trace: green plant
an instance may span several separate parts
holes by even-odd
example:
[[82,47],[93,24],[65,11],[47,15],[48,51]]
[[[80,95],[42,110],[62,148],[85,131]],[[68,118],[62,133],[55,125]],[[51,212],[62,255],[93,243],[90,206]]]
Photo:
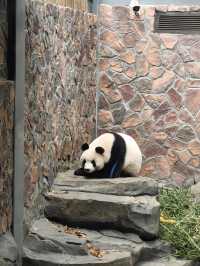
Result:
[[174,252],[176,256],[188,259],[196,260],[200,260],[200,204],[196,203],[193,201],[190,189],[180,188],[174,189],[162,189],[159,198],[161,206],[161,214],[160,235],[161,239],[168,241],[174,248]]

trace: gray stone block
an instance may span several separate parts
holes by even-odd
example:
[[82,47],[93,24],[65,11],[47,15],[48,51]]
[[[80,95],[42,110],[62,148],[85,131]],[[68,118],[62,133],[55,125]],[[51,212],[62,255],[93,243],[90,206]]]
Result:
[[139,262],[139,263],[135,265],[137,266],[195,266],[194,262],[188,260],[184,260],[178,259],[174,257],[169,257],[167,258],[163,258],[155,260],[147,261],[143,262]]
[[90,234],[86,234],[85,230],[80,229],[81,233],[84,233],[83,236],[79,236],[74,234],[70,234],[66,232],[67,227],[56,224],[50,222],[46,219],[42,219],[35,222],[30,232],[24,243],[24,248],[23,265],[46,266],[44,265],[52,266],[54,265],[87,266],[103,265],[108,266],[132,266],[132,258],[130,250],[123,250],[119,251],[119,249],[111,247],[113,246],[106,247],[106,245],[101,246],[96,242],[95,247],[99,249],[103,252],[103,256],[99,258],[95,256],[92,256],[87,246],[88,243],[92,243],[93,245],[91,235],[93,235],[93,238],[99,238],[103,235],[95,231]]
[[92,192],[104,194],[109,194],[123,196],[151,195],[158,195],[158,185],[156,181],[150,178],[144,177],[135,177],[125,178],[107,179],[109,178],[101,179],[90,179],[82,177],[74,176],[73,171],[69,171],[65,173],[59,173],[57,177],[54,182],[54,186],[53,186],[52,190],[57,191],[73,191],[88,192]]
[[158,235],[159,227],[159,204],[155,197],[147,196],[129,197],[131,196],[120,196],[103,194],[72,191],[66,192],[57,192],[49,192],[46,197],[47,201],[47,205],[45,208],[45,213],[48,218],[67,224],[74,225],[80,225],[86,227],[100,227],[105,226],[111,228],[116,228],[138,233],[142,238],[150,240],[154,238]]
[[2,234],[0,237],[0,265],[3,266],[14,266],[16,262],[18,254],[17,249],[17,247],[13,237],[10,232],[5,234]]
[[[106,229],[98,231],[80,228],[78,229],[72,228],[76,233],[72,233],[67,226],[63,226],[59,224],[53,223],[44,218],[39,220],[34,223],[24,243],[24,265],[105,265],[130,266],[135,265],[136,261],[144,260],[149,261],[147,260],[164,257],[170,253],[169,246],[159,240],[147,242],[142,241],[139,236],[132,233],[123,233],[116,230],[106,230]],[[97,258],[91,255],[87,247],[87,243],[89,243],[96,248],[103,252],[103,258]]]
[[107,253],[102,260],[94,257],[88,256],[85,258],[78,256],[74,257],[68,256],[65,254],[60,254],[56,256],[55,254],[51,254],[45,255],[26,251],[25,256],[23,262],[23,266],[96,266],[100,265],[107,266],[132,266],[131,257],[129,252],[124,252],[126,251],[121,252],[115,251]]
[[1,257],[8,260],[12,261],[16,261],[17,257],[17,247],[13,237],[11,234],[12,233],[7,233],[0,236],[0,257]]

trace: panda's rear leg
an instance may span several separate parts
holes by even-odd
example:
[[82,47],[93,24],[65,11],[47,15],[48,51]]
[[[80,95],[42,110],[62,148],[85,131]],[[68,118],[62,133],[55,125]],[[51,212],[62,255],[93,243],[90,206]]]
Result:
[[122,170],[120,174],[120,177],[131,177],[136,176],[127,171],[123,170]]
[[140,169],[140,168],[136,166],[138,165],[133,164],[128,165],[124,170],[123,169],[121,173],[123,177],[137,177],[139,175]]
[[117,161],[111,161],[107,166],[105,169],[105,176],[109,178],[115,178],[120,177],[121,169],[122,171],[122,166],[121,162]]

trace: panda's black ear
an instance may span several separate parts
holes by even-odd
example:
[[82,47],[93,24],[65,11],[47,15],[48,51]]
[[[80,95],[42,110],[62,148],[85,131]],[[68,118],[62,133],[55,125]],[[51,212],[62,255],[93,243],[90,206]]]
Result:
[[96,147],[95,150],[97,153],[102,155],[105,151],[104,148],[100,147]]
[[85,143],[81,146],[81,150],[84,151],[88,149],[89,149],[89,145],[86,143]]

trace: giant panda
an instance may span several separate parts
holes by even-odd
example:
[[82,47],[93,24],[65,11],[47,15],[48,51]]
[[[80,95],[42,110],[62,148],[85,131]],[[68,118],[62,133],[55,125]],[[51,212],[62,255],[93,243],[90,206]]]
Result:
[[80,176],[100,178],[110,178],[132,176],[137,176],[141,170],[142,160],[142,154],[140,149],[138,145],[134,139],[130,136],[122,133],[104,133],[98,137],[89,145],[86,143],[82,145],[82,150],[83,152],[80,159],[82,167],[76,170],[73,174]]

